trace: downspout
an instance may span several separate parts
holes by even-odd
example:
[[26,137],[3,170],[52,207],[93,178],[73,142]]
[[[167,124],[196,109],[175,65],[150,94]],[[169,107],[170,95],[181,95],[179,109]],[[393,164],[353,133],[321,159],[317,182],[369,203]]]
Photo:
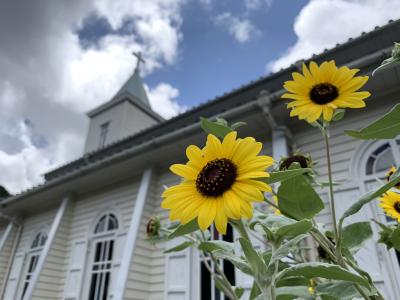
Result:
[[257,99],[257,103],[268,125],[271,130],[272,136],[272,155],[276,160],[281,157],[289,155],[289,149],[288,140],[290,141],[292,137],[290,130],[286,126],[278,124],[276,119],[271,112],[272,102],[278,98],[283,94],[283,89],[271,94],[263,89],[260,93]]

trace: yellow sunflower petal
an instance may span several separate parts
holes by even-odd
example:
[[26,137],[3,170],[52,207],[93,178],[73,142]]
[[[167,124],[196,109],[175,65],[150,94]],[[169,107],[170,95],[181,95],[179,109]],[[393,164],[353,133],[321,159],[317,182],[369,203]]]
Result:
[[216,202],[212,199],[204,202],[200,208],[198,216],[198,220],[199,228],[202,230],[206,230],[213,222],[215,218],[216,214]]
[[197,178],[198,172],[194,167],[187,165],[179,164],[175,164],[170,167],[170,170],[177,175],[189,180],[194,180]]
[[215,225],[219,233],[224,234],[226,234],[227,225],[228,221],[227,217],[225,213],[224,206],[224,201],[222,198],[215,201],[218,203],[216,203],[217,207],[215,221]]

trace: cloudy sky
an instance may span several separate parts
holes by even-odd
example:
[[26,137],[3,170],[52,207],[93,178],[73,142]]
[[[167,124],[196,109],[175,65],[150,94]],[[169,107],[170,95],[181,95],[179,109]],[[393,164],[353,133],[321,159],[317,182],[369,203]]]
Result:
[[0,183],[14,193],[41,182],[43,173],[81,155],[88,124],[85,112],[110,99],[132,72],[135,64],[131,51],[143,51],[146,61],[142,73],[148,89],[150,101],[155,111],[167,118],[171,117],[189,108],[257,78],[280,69],[297,60],[311,55],[386,22],[400,17],[400,1],[395,0],[153,0],[1,0],[0,8]]

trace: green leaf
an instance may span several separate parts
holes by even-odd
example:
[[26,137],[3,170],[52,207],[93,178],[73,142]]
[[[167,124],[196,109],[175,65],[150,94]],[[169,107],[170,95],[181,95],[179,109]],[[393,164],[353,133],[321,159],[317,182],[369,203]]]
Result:
[[235,287],[234,291],[236,295],[238,298],[239,299],[242,297],[245,291],[245,289],[241,287]]
[[[309,292],[308,287],[304,286],[292,286],[290,287],[282,287],[276,288],[276,292],[277,300],[292,299],[300,297],[302,299],[313,299],[312,295]],[[286,297],[289,296],[294,296],[294,298],[292,297]]]
[[221,259],[226,260],[230,262],[238,269],[244,273],[253,276],[253,273],[250,267],[246,261],[239,257],[225,251],[216,251],[212,253],[219,259]]
[[307,179],[303,176],[297,176],[282,182],[278,190],[278,205],[280,210],[283,214],[291,217],[298,220],[305,219],[310,219],[320,212],[324,207],[323,202],[319,196],[312,187]]
[[199,230],[197,218],[193,219],[193,220],[186,224],[182,224],[177,227],[174,232],[171,233],[168,237],[168,239],[172,239],[183,235],[191,233],[195,231]]
[[342,119],[344,117],[345,113],[345,109],[336,109],[332,118],[332,121],[338,121]]
[[222,139],[230,132],[233,130],[226,126],[216,122],[212,122],[208,120],[205,118],[201,117],[201,125],[202,129],[206,132],[214,135]]
[[249,300],[253,300],[257,298],[261,293],[261,292],[258,286],[254,280],[251,291],[250,292]]
[[367,240],[372,237],[373,234],[370,222],[362,222],[354,223],[343,228],[342,238],[343,240],[342,245],[350,250],[351,253],[354,254],[361,249]]
[[215,240],[214,241],[204,242],[200,243],[199,247],[199,250],[207,252],[212,252],[220,250],[222,251],[231,252],[233,253],[234,251],[234,244],[225,241]]
[[391,237],[391,241],[394,248],[398,251],[400,251],[400,227],[398,227],[392,232]]
[[276,282],[276,286],[278,287],[289,286],[300,286],[298,285],[304,286],[308,286],[310,282],[310,280],[304,277],[300,276],[295,276],[297,277],[286,277],[282,279],[278,282]]
[[184,242],[179,245],[164,251],[164,253],[178,252],[184,250],[194,244],[194,243],[190,241],[186,241]]
[[[346,300],[351,300],[355,298],[362,298],[361,296],[354,286],[354,284],[350,282],[344,281],[329,281],[331,282],[320,283],[316,288],[316,293],[319,295],[325,295],[333,297],[337,299]],[[368,295],[368,290],[364,288],[364,290]]]
[[270,173],[270,177],[259,179],[269,184],[285,181],[286,180],[291,179],[300,175],[307,173],[311,173],[313,169],[307,168],[300,168],[298,169],[293,169],[285,171],[281,171],[273,172]]
[[241,245],[241,247],[249,265],[253,272],[255,276],[255,281],[256,279],[257,283],[262,285],[267,284],[270,279],[267,272],[267,268],[263,260],[260,256],[252,246],[250,242],[247,239],[243,238],[239,238],[239,242]]
[[305,219],[292,224],[283,226],[278,229],[275,234],[278,237],[293,237],[306,233],[312,228],[312,224],[311,221]]
[[272,268],[275,262],[288,256],[289,253],[293,251],[294,248],[296,248],[297,244],[305,238],[308,236],[306,235],[300,235],[286,242],[273,252],[271,258],[269,262],[269,268]]
[[229,127],[233,130],[237,130],[236,129],[246,125],[248,124],[245,122],[237,122],[233,124]]
[[319,277],[329,279],[341,280],[353,282],[358,283],[362,285],[368,285],[365,279],[339,266],[325,263],[310,262],[308,263],[301,263],[290,267],[280,272],[277,276],[277,280],[281,280],[279,279],[290,276],[303,276],[309,278]]
[[345,211],[339,221],[339,225],[341,228],[344,220],[344,219],[350,216],[355,214],[366,204],[370,202],[376,198],[380,196],[398,183],[400,182],[400,169],[392,175],[390,181],[377,189],[373,191],[371,191],[365,194],[356,202],[349,208]]
[[359,131],[347,130],[344,132],[354,138],[367,140],[370,139],[392,139],[400,134],[400,104],[395,105],[391,111],[382,117],[361,130]]

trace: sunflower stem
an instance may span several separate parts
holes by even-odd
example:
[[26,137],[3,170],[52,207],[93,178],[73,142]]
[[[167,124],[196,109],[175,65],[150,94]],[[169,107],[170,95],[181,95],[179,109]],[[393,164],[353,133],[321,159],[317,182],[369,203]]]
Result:
[[331,214],[334,232],[335,238],[335,245],[336,243],[335,249],[336,249],[335,253],[339,262],[342,264],[343,260],[341,252],[340,239],[337,222],[335,203],[334,197],[333,186],[332,165],[330,153],[329,138],[329,131],[325,121],[321,129],[325,144],[327,161],[328,169],[329,193],[329,200],[331,208]]

